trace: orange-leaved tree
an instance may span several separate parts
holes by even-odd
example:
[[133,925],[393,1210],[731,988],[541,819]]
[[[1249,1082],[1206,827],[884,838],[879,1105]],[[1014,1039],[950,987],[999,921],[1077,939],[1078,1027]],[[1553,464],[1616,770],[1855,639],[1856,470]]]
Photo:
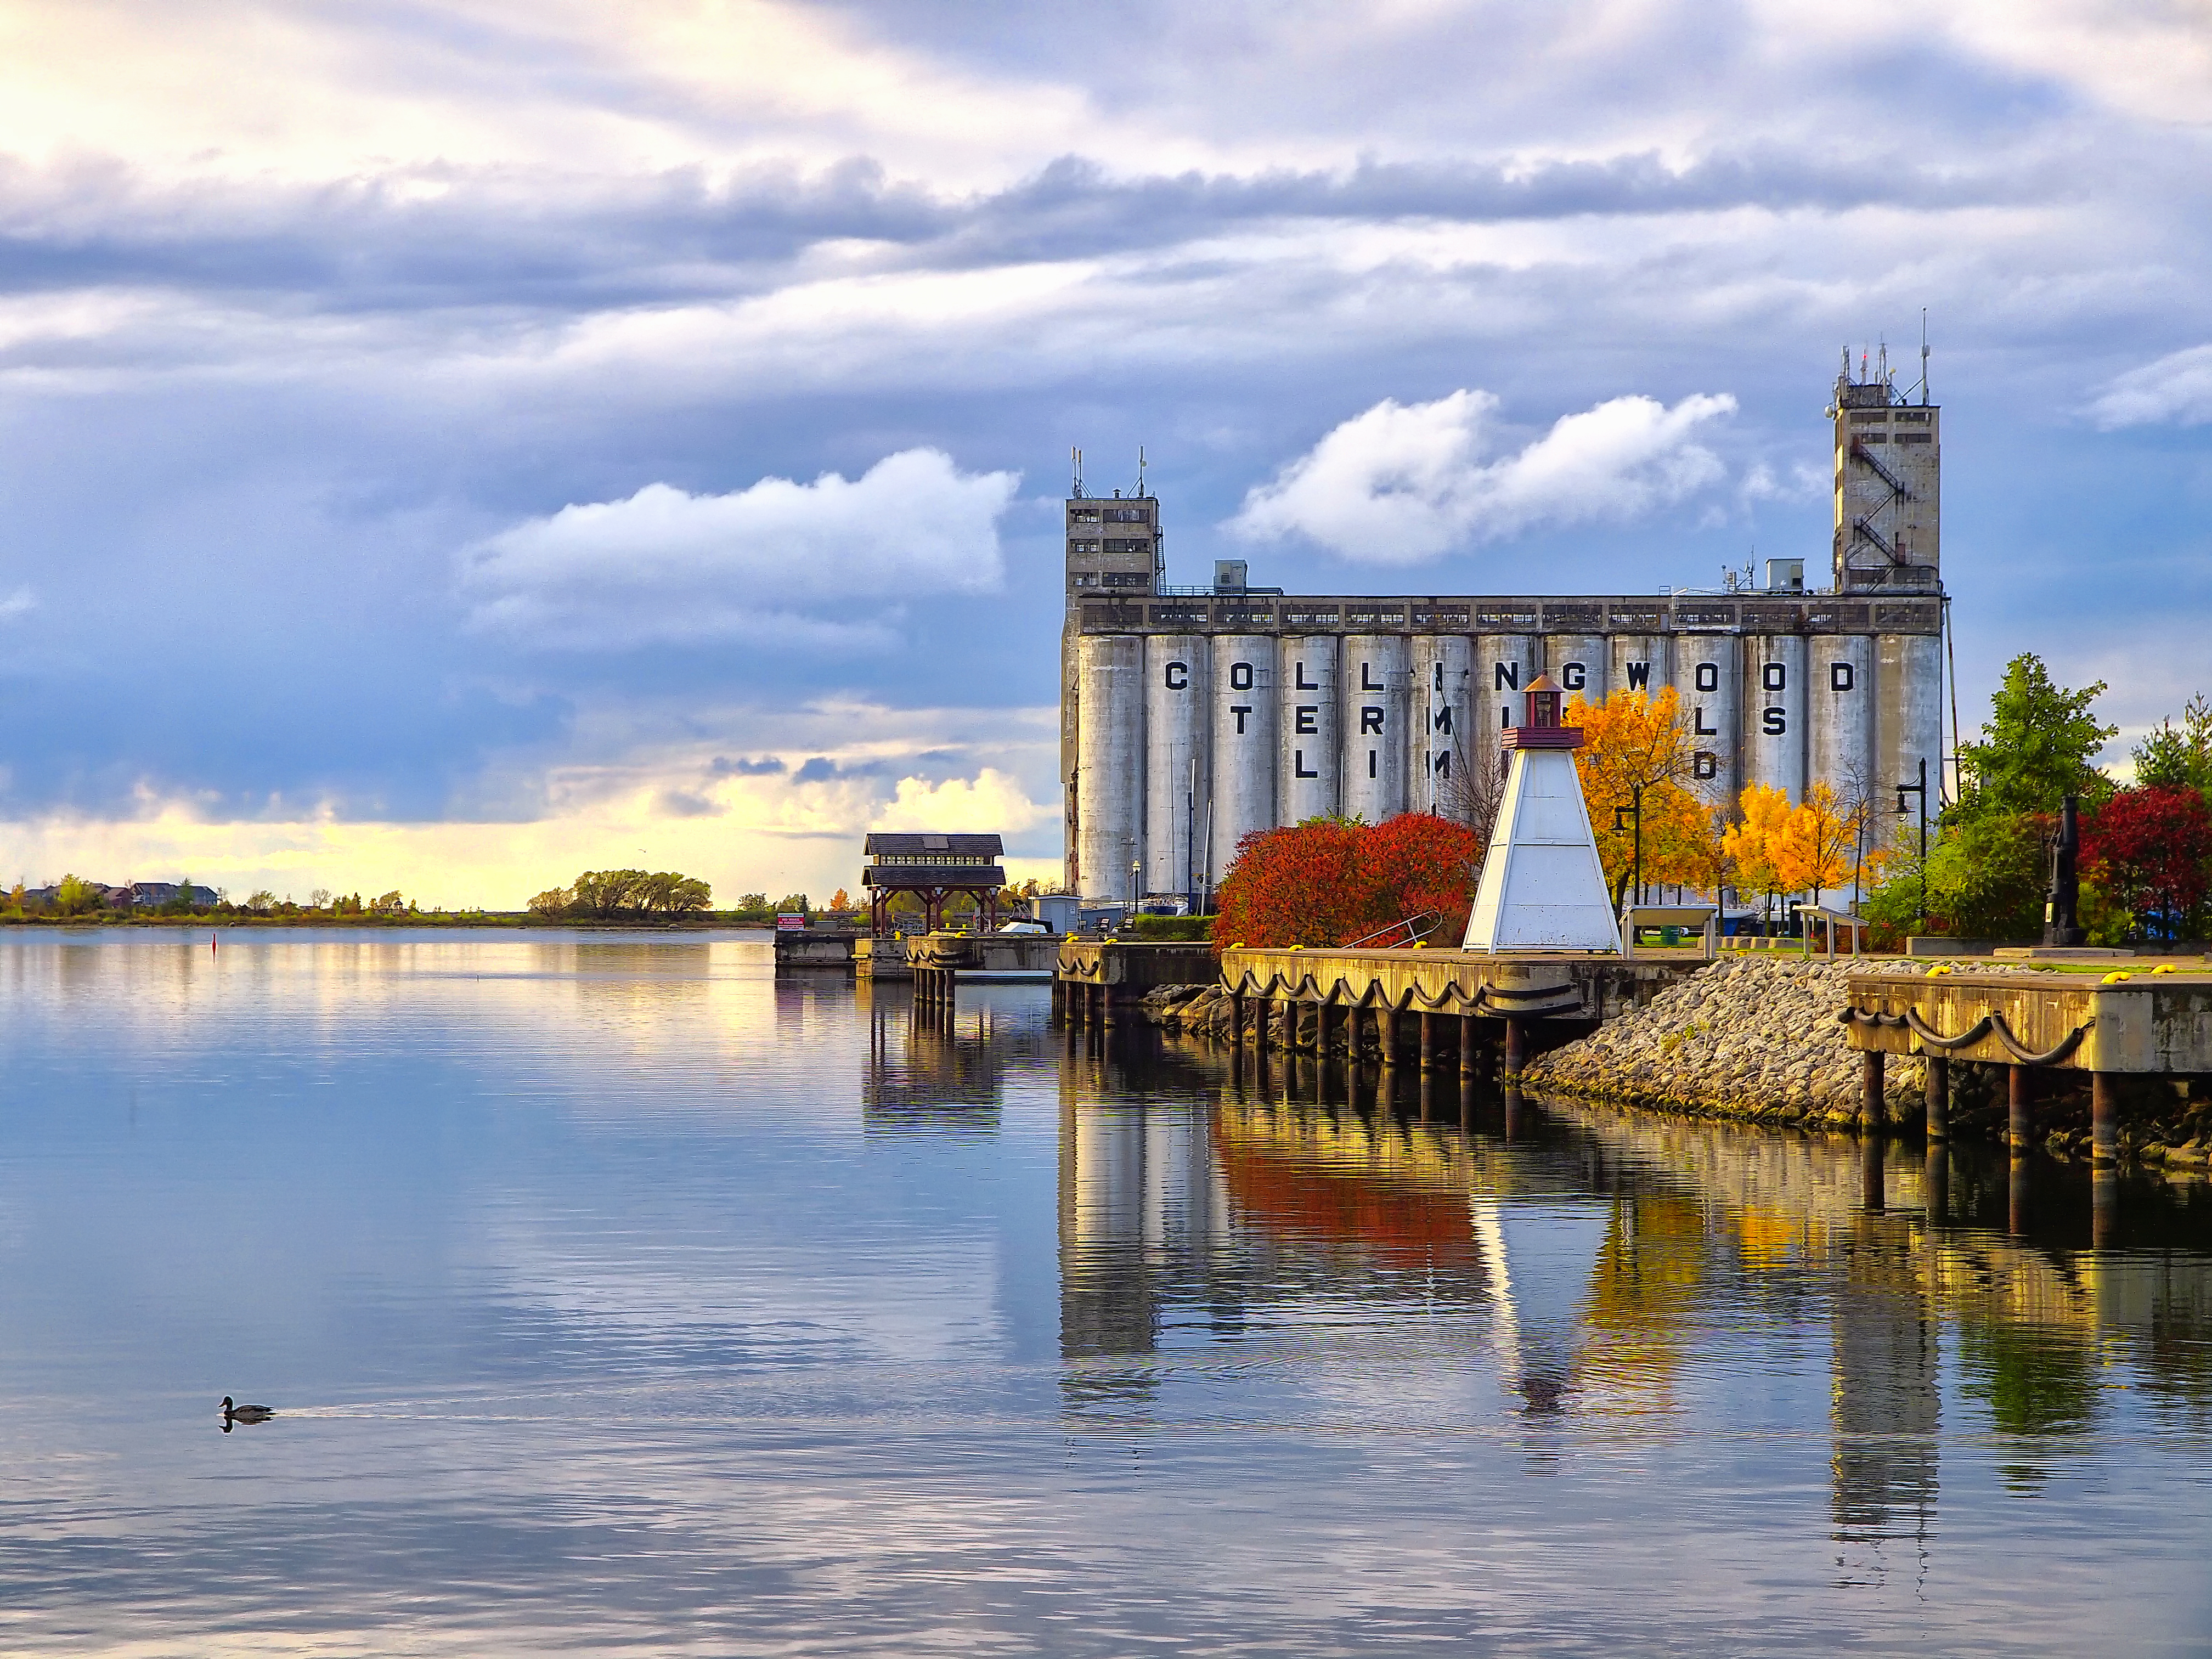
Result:
[[1771,837],[1771,856],[1779,891],[1814,891],[1841,886],[1854,867],[1854,854],[1867,809],[1863,799],[1848,807],[1839,804],[1834,789],[1824,781],[1809,785],[1800,805],[1790,809]]
[[1791,810],[1787,793],[1781,789],[1754,784],[1745,787],[1739,800],[1741,819],[1727,829],[1723,836],[1723,849],[1735,872],[1735,884],[1740,894],[1758,893],[1766,899],[1784,889],[1780,866],[1782,828]]
[[1406,814],[1372,827],[1357,819],[1323,817],[1247,836],[1219,886],[1212,935],[1216,945],[1326,946],[1348,944],[1396,921],[1432,909],[1443,917],[1432,939],[1455,944],[1463,934],[1482,848],[1467,827],[1427,814]]
[[1689,787],[1694,775],[1695,738],[1680,718],[1677,693],[1670,685],[1653,694],[1624,689],[1595,706],[1577,696],[1569,700],[1562,723],[1583,729],[1585,744],[1577,753],[1577,769],[1601,860],[1618,905],[1625,896],[1636,862],[1638,800],[1641,801],[1644,881],[1694,881],[1711,860],[1704,842],[1710,830],[1706,807]]

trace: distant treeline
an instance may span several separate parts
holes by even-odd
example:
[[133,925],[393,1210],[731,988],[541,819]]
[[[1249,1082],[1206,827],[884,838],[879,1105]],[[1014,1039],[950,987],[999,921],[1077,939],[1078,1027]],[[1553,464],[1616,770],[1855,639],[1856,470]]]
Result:
[[581,872],[569,886],[542,891],[529,902],[532,914],[550,918],[606,920],[696,915],[711,909],[711,887],[706,881],[672,872],[648,872],[640,869]]

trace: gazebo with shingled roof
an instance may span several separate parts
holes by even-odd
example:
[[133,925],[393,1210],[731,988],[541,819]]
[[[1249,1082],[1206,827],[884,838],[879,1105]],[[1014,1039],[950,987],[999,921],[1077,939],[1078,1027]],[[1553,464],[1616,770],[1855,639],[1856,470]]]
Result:
[[899,892],[913,893],[923,901],[927,930],[936,931],[942,926],[945,901],[958,892],[970,895],[984,915],[986,929],[996,927],[998,895],[1006,884],[1002,837],[997,834],[956,834],[878,832],[866,836],[862,884],[871,893],[872,933],[879,939],[885,934],[890,899]]

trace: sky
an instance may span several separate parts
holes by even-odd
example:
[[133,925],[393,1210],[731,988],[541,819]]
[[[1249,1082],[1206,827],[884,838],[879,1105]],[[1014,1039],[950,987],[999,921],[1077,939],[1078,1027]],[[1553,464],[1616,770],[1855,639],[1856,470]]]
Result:
[[2008,657],[2034,650],[2068,685],[2105,679],[2112,759],[2212,678],[2212,1],[1962,0],[1948,7],[1605,0],[981,6],[940,0],[443,0],[0,1],[0,878],[192,879],[245,894],[401,890],[426,905],[512,907],[587,868],[641,865],[705,876],[719,897],[854,888],[868,828],[1000,830],[1016,876],[1057,873],[1056,694],[1062,501],[1078,445],[1093,493],[1134,486],[1142,446],[1175,582],[1205,582],[1219,555],[1292,592],[1632,592],[1711,584],[1755,558],[1829,559],[1826,403],[1843,349],[1880,349],[1914,381],[1923,308],[1945,432],[1943,549],[1968,736]]

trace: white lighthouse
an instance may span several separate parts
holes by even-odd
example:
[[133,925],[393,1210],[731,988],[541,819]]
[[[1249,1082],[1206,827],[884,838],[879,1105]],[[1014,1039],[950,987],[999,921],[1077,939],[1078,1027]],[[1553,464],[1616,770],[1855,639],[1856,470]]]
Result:
[[1501,742],[1510,760],[1504,799],[1493,827],[1464,942],[1466,950],[1493,953],[1550,951],[1620,953],[1622,943],[1572,754],[1584,742],[1582,730],[1561,725],[1559,687],[1544,674],[1526,691],[1525,724],[1505,729]]

